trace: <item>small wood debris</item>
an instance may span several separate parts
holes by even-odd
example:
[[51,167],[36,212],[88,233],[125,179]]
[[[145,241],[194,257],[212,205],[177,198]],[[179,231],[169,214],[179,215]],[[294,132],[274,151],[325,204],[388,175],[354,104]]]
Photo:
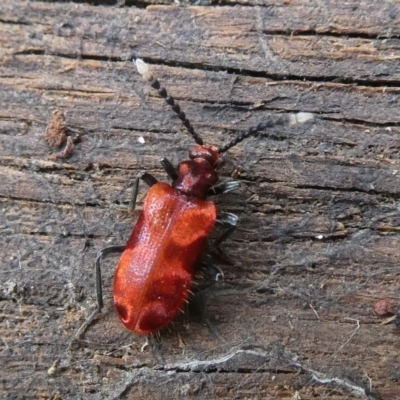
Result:
[[[45,139],[49,146],[55,148],[62,146],[65,142],[65,147],[58,152],[49,156],[48,159],[55,161],[59,159],[64,159],[70,156],[74,150],[75,144],[80,141],[83,133],[82,132],[74,133],[70,129],[68,129],[65,121],[65,117],[63,111],[56,109],[52,114],[47,126],[45,134]],[[73,135],[68,134],[73,133]]]
[[47,126],[45,134],[45,139],[47,143],[48,143],[50,147],[55,148],[61,146],[65,141],[67,137],[66,132],[66,125],[64,113],[60,110],[56,109],[58,110],[53,111],[51,118]]
[[374,309],[375,312],[378,317],[383,317],[389,315],[387,314],[391,314],[391,307],[392,307],[390,302],[386,300],[380,300],[375,304]]

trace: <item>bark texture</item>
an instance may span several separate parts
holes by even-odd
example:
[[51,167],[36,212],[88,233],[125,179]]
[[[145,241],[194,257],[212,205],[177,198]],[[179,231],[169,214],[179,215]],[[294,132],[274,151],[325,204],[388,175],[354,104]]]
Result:
[[[394,313],[400,313],[400,125],[400,4],[395,1],[249,0],[177,5],[169,1],[89,1],[81,3],[2,0],[0,6],[0,373],[0,398],[11,399],[400,399],[400,329],[377,318],[373,306],[381,299],[390,301]],[[273,130],[263,139],[249,139],[231,150],[220,178],[225,181],[238,166],[241,190],[217,197],[218,209],[239,215],[241,222],[237,230],[222,246],[232,265],[222,265],[224,281],[199,294],[183,316],[144,349],[145,338],[128,333],[118,321],[111,300],[112,276],[118,257],[111,257],[103,264],[106,305],[103,315],[91,325],[80,342],[71,339],[95,306],[94,261],[97,250],[126,242],[137,216],[122,214],[109,205],[128,201],[127,187],[138,172],[144,170],[167,182],[158,160],[165,155],[176,165],[194,144],[174,114],[139,75],[130,59],[141,56],[179,104],[206,143],[221,145],[273,114],[303,111],[317,113],[313,123]],[[67,130],[85,133],[68,159],[54,159],[45,139],[46,126],[55,109],[64,112]]]

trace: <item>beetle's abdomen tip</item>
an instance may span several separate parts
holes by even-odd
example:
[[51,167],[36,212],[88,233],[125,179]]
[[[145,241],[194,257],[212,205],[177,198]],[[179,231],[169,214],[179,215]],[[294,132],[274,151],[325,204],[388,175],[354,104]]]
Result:
[[127,329],[141,335],[150,335],[155,333],[170,324],[176,315],[181,310],[176,308],[172,309],[168,309],[162,301],[154,301],[141,308],[140,312],[136,313],[132,310],[122,304],[115,304],[120,320]]

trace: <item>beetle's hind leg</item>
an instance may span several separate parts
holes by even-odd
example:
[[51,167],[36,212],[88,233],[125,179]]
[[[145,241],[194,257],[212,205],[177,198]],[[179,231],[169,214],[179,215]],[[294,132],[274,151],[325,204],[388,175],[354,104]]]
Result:
[[201,292],[214,285],[215,283],[223,281],[224,275],[222,270],[213,264],[214,259],[214,255],[211,251],[210,253],[206,254],[199,263],[196,275],[193,283],[194,285],[192,294],[196,295],[197,293]]
[[103,307],[102,283],[101,274],[101,261],[103,257],[108,255],[112,253],[120,253],[125,250],[125,246],[112,246],[103,249],[97,253],[96,262],[95,261],[96,282],[97,307],[82,325],[74,336],[74,339],[80,339],[80,338],[99,313],[100,313]]
[[216,283],[223,281],[224,275],[222,270],[212,263],[218,260],[232,264],[232,263],[218,246],[231,235],[236,228],[239,221],[239,219],[236,215],[229,213],[222,213],[217,215],[217,223],[221,224],[225,229],[209,247],[206,251],[206,253],[200,262],[198,268],[198,272],[194,279],[193,294],[193,300],[189,303],[192,311],[201,318],[202,322],[206,324],[208,328],[215,338],[223,342],[225,342],[224,338],[220,335],[212,322],[207,317],[204,309],[205,303],[205,291]]
[[220,334],[214,322],[210,320],[207,314],[206,307],[208,295],[207,290],[223,280],[223,271],[213,264],[213,258],[211,254],[207,254],[199,264],[198,272],[194,280],[192,289],[193,291],[188,305],[188,309],[191,316],[205,324],[214,338],[220,342],[226,342]]

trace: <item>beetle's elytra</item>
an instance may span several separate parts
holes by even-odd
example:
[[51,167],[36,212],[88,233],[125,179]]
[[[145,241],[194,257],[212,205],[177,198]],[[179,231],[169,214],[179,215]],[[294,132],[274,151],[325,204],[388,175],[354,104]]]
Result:
[[114,280],[114,302],[120,318],[125,327],[140,334],[151,334],[168,325],[182,308],[191,288],[195,267],[204,249],[207,239],[215,223],[217,216],[216,206],[212,202],[194,197],[188,197],[166,183],[159,182],[150,188],[141,214],[138,221],[118,264]]

